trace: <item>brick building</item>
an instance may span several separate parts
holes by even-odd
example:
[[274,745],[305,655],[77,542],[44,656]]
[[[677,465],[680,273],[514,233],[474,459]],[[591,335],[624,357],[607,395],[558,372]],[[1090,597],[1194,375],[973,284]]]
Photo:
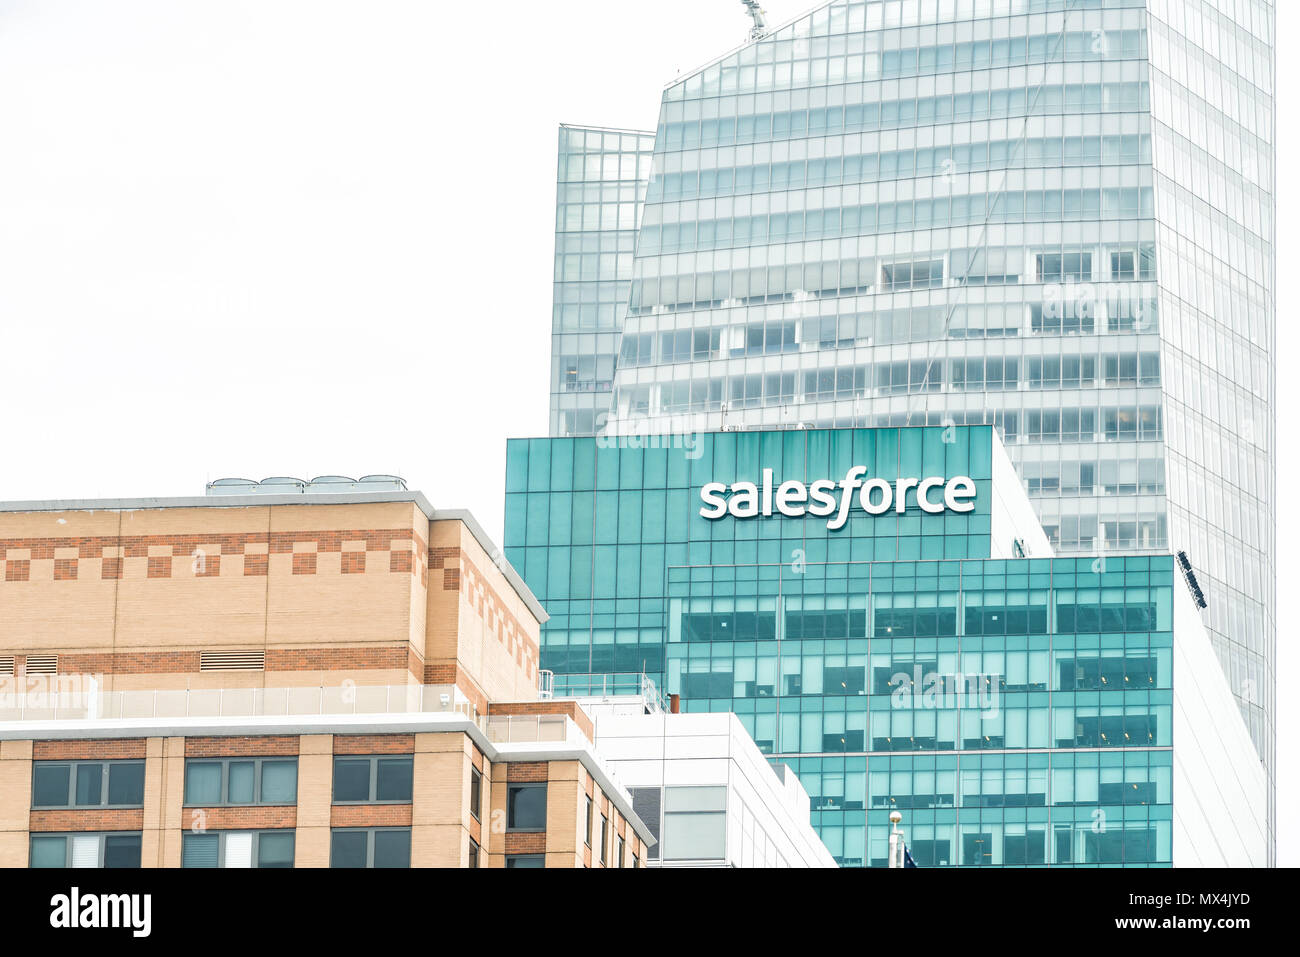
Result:
[[396,482],[369,492],[364,481],[339,492],[318,484],[253,484],[200,498],[0,504],[0,864],[7,866],[640,866],[652,837],[594,747],[591,721],[576,704],[539,698],[538,634],[546,613],[468,513],[438,510]]

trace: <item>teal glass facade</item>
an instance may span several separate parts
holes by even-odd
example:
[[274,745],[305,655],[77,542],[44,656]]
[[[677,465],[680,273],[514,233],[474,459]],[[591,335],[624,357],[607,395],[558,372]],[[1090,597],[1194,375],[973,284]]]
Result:
[[[508,443],[505,554],[552,615],[542,632],[542,667],[555,671],[557,689],[585,693],[592,676],[646,672],[667,692],[681,694],[683,711],[734,711],[764,752],[793,767],[813,801],[813,824],[841,865],[883,865],[891,810],[904,811],[912,854],[922,866],[1107,865],[1168,866],[1171,862],[1173,557],[991,559],[996,446],[991,426],[717,433],[695,436],[688,447],[647,448],[595,438],[517,440]],[[756,481],[769,468],[776,481],[838,479],[853,465],[866,465],[871,479],[968,475],[977,485],[974,511],[925,515],[909,492],[907,511],[873,517],[857,509],[843,530],[829,532],[824,518],[703,519],[699,491],[706,482]]]

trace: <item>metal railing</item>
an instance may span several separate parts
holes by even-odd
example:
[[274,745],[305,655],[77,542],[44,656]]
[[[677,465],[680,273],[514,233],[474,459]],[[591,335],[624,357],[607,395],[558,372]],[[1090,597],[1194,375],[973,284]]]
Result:
[[589,698],[638,697],[642,699],[649,713],[659,713],[667,710],[667,700],[650,677],[644,673],[616,673],[610,674],[593,673],[589,674],[556,674],[553,678],[553,697],[566,698]]
[[62,681],[20,691],[0,684],[0,723],[21,721],[208,718],[373,715],[457,714],[473,721],[494,744],[546,743],[580,745],[588,741],[574,721],[565,714],[517,715],[482,715],[455,685],[340,685],[331,687],[178,689],[102,692],[95,678],[80,681]]
[[480,720],[480,725],[491,742],[496,744],[507,743],[515,744],[528,743],[586,743],[585,738],[571,719],[565,715],[489,715]]
[[329,687],[269,688],[169,689],[101,692],[93,681],[79,687],[46,691],[0,694],[0,721],[180,718],[185,717],[238,717],[374,714],[453,713],[477,720],[477,708],[453,685],[390,685],[370,686],[350,684]]

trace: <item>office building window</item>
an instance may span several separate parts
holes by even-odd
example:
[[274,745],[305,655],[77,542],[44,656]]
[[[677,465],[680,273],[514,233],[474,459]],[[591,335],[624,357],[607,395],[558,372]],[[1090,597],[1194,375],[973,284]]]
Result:
[[542,831],[546,829],[547,784],[536,784],[509,784],[507,790],[507,831]]
[[30,840],[30,867],[35,868],[140,868],[142,834],[126,832],[47,834],[32,834]]
[[619,837],[617,841],[616,854],[616,867],[623,868],[625,859],[625,840],[623,837]]
[[601,819],[602,823],[600,855],[601,863],[608,864],[608,847],[609,821],[607,817],[602,815]]
[[410,868],[410,828],[334,828],[331,834],[331,848],[330,867],[335,868]]
[[592,843],[593,815],[593,801],[591,796],[586,796],[585,800],[586,814],[586,821],[585,842],[587,847],[591,847]]
[[358,803],[410,803],[412,799],[413,777],[413,756],[390,757],[378,756],[339,756],[334,758],[333,792],[333,804]]
[[186,761],[184,804],[189,807],[210,807],[232,805],[291,805],[297,802],[297,758],[258,758],[192,759]]
[[665,790],[663,847],[662,856],[664,860],[717,860],[725,857],[726,821],[726,787],[670,787]]
[[471,815],[477,820],[481,820],[481,805],[482,775],[478,770],[471,768],[469,808]]
[[217,831],[183,834],[182,853],[182,868],[290,868],[294,865],[295,832],[291,829],[257,831]]
[[481,850],[479,844],[472,839],[469,839],[468,856],[468,867],[476,869],[480,867],[480,856]]
[[53,762],[39,761],[33,763],[32,792],[32,808],[90,807],[141,807],[143,803],[145,765],[143,761],[91,761]]
[[537,854],[533,855],[525,854],[520,854],[516,855],[506,855],[505,860],[505,866],[508,868],[545,868],[545,860],[544,855]]

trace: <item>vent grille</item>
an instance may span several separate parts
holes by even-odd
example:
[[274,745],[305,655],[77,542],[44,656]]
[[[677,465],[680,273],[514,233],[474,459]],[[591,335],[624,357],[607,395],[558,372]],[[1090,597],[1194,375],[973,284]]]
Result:
[[254,652],[200,652],[200,671],[265,671],[265,653],[261,651]]
[[30,655],[26,657],[25,672],[29,675],[52,675],[57,673],[58,655]]
[[14,656],[0,656],[0,675],[9,675],[11,676],[15,674],[15,660]]

